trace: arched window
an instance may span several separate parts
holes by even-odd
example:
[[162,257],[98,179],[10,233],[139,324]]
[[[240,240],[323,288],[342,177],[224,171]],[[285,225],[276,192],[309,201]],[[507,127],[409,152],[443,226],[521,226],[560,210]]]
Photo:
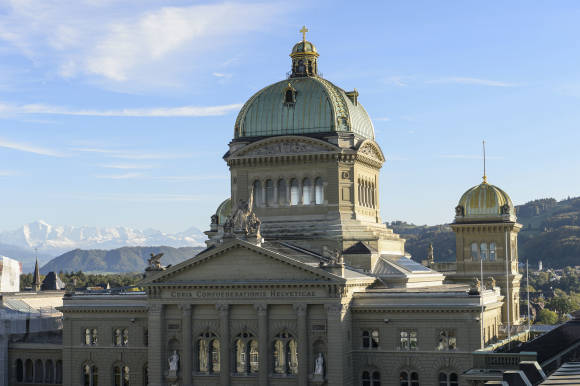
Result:
[[277,183],[278,200],[278,204],[281,205],[286,205],[289,203],[287,202],[286,181],[283,179],[279,179]]
[[88,328],[84,330],[84,341],[85,345],[91,345],[92,340],[91,336],[91,329]]
[[417,372],[411,372],[403,371],[401,372],[400,373],[400,386],[419,386],[419,376]]
[[324,196],[323,183],[322,178],[319,177],[315,179],[315,202],[318,206],[324,202]]
[[83,367],[83,386],[98,386],[98,369],[96,366],[89,364],[84,364]]
[[490,261],[494,261],[496,258],[496,244],[493,242],[492,241],[489,245],[489,259]]
[[309,205],[312,203],[313,195],[311,180],[308,178],[304,178],[303,183],[303,188],[302,203],[305,205]]
[[440,372],[439,375],[439,386],[458,386],[458,377],[456,373],[450,373],[448,374],[444,372]]
[[56,362],[55,379],[55,383],[58,384],[62,384],[63,373],[62,370],[62,362],[61,360],[57,360]]
[[274,373],[279,374],[285,374],[294,375],[298,373],[298,364],[297,343],[291,334],[287,332],[282,332],[275,336],[273,347]]
[[298,205],[298,204],[300,200],[300,195],[298,182],[296,179],[292,179],[290,183],[290,201],[291,205]]
[[264,206],[263,205],[264,201],[263,200],[262,188],[262,184],[260,180],[255,180],[253,184],[253,192],[254,198],[253,196],[254,204],[258,207]]
[[371,385],[374,386],[379,386],[381,385],[380,380],[380,374],[378,371],[374,371],[372,374],[372,381]]
[[480,255],[482,260],[487,260],[488,250],[487,243],[481,243],[480,248]]
[[220,343],[216,336],[213,332],[203,332],[198,339],[198,372],[217,374],[220,372]]
[[477,243],[476,244],[475,242],[471,244],[471,257],[474,261],[479,259],[479,249]]
[[17,359],[16,362],[15,366],[16,370],[16,378],[17,382],[23,382],[24,378],[24,367],[23,362],[21,359]]
[[113,370],[114,382],[113,381],[114,386],[129,386],[130,384],[130,376],[129,367],[121,364],[119,364],[114,366]]
[[54,364],[52,360],[50,359],[49,358],[46,362],[45,367],[45,383],[49,383],[50,384],[54,383]]
[[[370,346],[370,335],[369,331],[366,331],[366,330],[362,332],[362,347],[365,348],[369,348]],[[370,375],[369,376],[370,378]]]
[[34,366],[33,362],[31,359],[27,359],[25,362],[24,373],[25,371],[24,382],[31,383],[33,382]]
[[267,206],[271,206],[273,205],[275,200],[274,197],[274,185],[272,180],[268,179],[265,183],[266,197],[266,204]]
[[293,92],[291,89],[287,89],[285,93],[285,103],[292,104],[290,103],[294,103],[294,97]]
[[122,344],[122,334],[121,329],[116,329],[114,330],[113,339],[113,344],[116,346],[121,346]]
[[380,378],[381,380],[380,373],[377,371],[373,371],[372,374],[368,371],[364,371],[362,375],[362,385],[365,386],[379,386],[381,385]]
[[372,330],[370,331],[366,330],[362,332],[362,342],[363,348],[378,348],[379,344],[379,331],[377,330]]
[[259,357],[258,342],[254,338],[253,334],[248,332],[244,332],[237,335],[234,346],[235,351],[236,369],[236,373],[241,374],[253,374],[259,372]]
[[129,337],[129,331],[128,329],[124,329],[123,332],[122,342],[123,346],[127,346],[128,345]]

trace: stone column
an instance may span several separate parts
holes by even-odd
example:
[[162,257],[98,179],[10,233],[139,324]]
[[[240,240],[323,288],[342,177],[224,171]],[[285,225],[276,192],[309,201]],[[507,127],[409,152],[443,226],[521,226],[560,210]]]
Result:
[[298,350],[298,386],[308,386],[309,359],[308,357],[309,347],[307,321],[307,304],[298,304],[294,306],[294,308],[297,314]]
[[192,356],[193,352],[192,341],[192,308],[191,304],[185,304],[180,306],[182,313],[182,345],[183,349],[182,358],[182,378],[184,386],[192,386]]
[[340,386],[344,384],[344,379],[345,377],[343,364],[344,346],[344,340],[341,316],[342,304],[327,304],[325,308],[327,312],[327,337],[328,341],[327,348],[327,357],[325,362],[326,377],[329,385]]
[[148,316],[148,367],[150,386],[162,386],[164,383],[164,376],[166,360],[163,356],[164,347],[165,347],[163,340],[163,332],[165,328],[163,317],[163,305],[159,304],[153,303],[149,305]]
[[230,386],[230,374],[231,370],[230,361],[230,341],[229,310],[229,304],[217,304],[216,307],[219,313],[220,323],[220,386]]
[[269,338],[268,315],[267,304],[257,304],[255,307],[258,317],[258,330],[259,334],[258,338],[259,356],[259,363],[258,386],[268,386],[269,364],[269,359],[270,351]]

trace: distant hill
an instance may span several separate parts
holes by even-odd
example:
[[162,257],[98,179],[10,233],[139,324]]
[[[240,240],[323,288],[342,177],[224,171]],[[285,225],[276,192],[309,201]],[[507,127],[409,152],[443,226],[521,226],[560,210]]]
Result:
[[41,273],[45,274],[51,271],[59,272],[61,271],[65,272],[82,271],[86,273],[110,273],[133,272],[142,272],[147,266],[147,260],[151,253],[163,253],[164,255],[161,261],[163,265],[176,264],[183,261],[188,258],[192,257],[205,248],[201,247],[186,247],[176,248],[164,246],[156,247],[126,247],[110,250],[86,250],[76,249],[65,253],[51,260],[40,269]]
[[[518,244],[520,261],[529,260],[530,264],[536,265],[538,261],[542,260],[545,267],[561,268],[559,267],[580,265],[580,196],[560,201],[551,198],[534,200],[523,205],[516,206],[518,221],[524,228],[520,231]],[[433,243],[436,261],[451,261],[455,259],[455,236],[449,225],[419,226],[401,221],[393,221],[387,225],[407,240],[406,249],[416,261],[420,261],[426,258],[429,243]]]

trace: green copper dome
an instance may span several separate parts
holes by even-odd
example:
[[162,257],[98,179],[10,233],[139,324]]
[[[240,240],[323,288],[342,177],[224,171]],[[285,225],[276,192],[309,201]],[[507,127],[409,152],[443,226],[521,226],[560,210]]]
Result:
[[259,91],[247,101],[238,115],[235,126],[235,138],[263,136],[294,135],[340,132],[353,133],[365,138],[374,140],[374,130],[372,122],[364,108],[357,101],[358,92],[346,92],[325,79],[315,76],[305,76],[292,78],[272,84]]

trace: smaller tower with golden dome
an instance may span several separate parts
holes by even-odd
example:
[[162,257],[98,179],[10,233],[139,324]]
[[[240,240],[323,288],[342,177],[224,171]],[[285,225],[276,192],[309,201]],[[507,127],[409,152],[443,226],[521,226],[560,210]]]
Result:
[[[470,282],[475,277],[479,278],[481,266],[486,283],[493,277],[505,298],[502,310],[503,323],[515,324],[519,323],[519,291],[521,276],[518,272],[518,260],[517,235],[523,225],[517,223],[515,208],[508,194],[498,187],[488,183],[485,171],[482,183],[469,189],[463,194],[455,208],[455,219],[451,226],[456,235],[456,272],[447,277],[453,281]],[[510,299],[509,316],[507,302]]]

